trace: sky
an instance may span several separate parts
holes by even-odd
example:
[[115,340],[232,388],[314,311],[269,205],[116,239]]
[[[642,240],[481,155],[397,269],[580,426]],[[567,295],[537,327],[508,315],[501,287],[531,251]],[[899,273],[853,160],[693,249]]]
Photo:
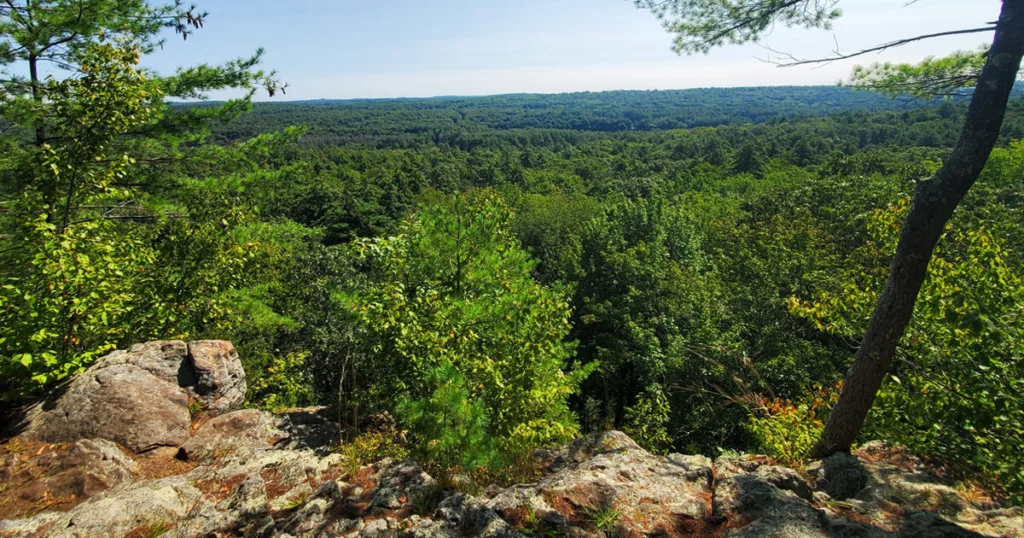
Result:
[[[223,62],[265,48],[264,67],[277,70],[281,80],[289,84],[285,100],[481,95],[524,92],[537,93],[639,89],[833,84],[847,76],[855,64],[879,61],[912,62],[961,49],[974,49],[992,37],[989,33],[934,39],[827,66],[781,68],[764,60],[771,52],[757,44],[721,47],[707,55],[679,56],[671,50],[672,37],[649,12],[637,9],[630,0],[271,0],[196,0],[200,9],[210,12],[205,26],[186,41],[169,34],[165,49],[145,59],[144,65],[166,74],[177,66]],[[982,26],[998,17],[1000,0],[840,0],[844,14],[831,31],[778,27],[762,41],[773,49],[807,57],[828,55],[838,45],[843,54],[903,37]]]

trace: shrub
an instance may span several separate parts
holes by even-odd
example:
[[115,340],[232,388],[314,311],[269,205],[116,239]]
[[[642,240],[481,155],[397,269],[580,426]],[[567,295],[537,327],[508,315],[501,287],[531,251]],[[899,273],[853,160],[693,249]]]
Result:
[[[405,222],[394,236],[353,243],[353,257],[365,278],[339,297],[354,318],[361,396],[369,408],[393,408],[402,402],[405,418],[420,438],[441,442],[449,434],[436,429],[438,413],[456,409],[466,421],[460,427],[475,435],[484,422],[480,410],[486,411],[486,432],[502,452],[515,453],[564,442],[578,434],[578,426],[567,402],[589,370],[566,371],[575,344],[566,339],[570,328],[567,290],[559,286],[545,287],[531,276],[535,263],[509,231],[510,210],[491,193],[461,194],[425,209]],[[478,461],[466,447],[443,444],[429,450],[452,460],[447,463],[457,464]]]
[[817,386],[813,392],[803,400],[795,403],[781,398],[768,398],[761,396],[749,397],[745,400],[750,401],[752,414],[747,426],[757,442],[759,451],[782,462],[792,465],[802,462],[820,436],[830,408],[838,398],[841,387],[841,383],[834,387],[824,388]]
[[424,382],[434,388],[428,397],[415,400],[408,397],[400,403],[397,409],[401,423],[408,428],[413,440],[413,453],[425,463],[442,471],[458,468],[470,470],[496,463],[498,457],[493,441],[487,430],[488,423],[487,414],[481,402],[472,398],[465,377],[450,363],[431,370]]
[[262,376],[255,378],[249,389],[249,396],[251,403],[262,409],[273,411],[306,406],[315,403],[316,399],[309,376],[309,371],[306,365],[307,353],[292,353],[279,357],[275,357]]
[[626,418],[627,424],[623,431],[644,448],[654,453],[666,454],[672,445],[672,439],[668,432],[668,426],[671,410],[668,399],[664,393],[660,384],[652,384],[645,389],[635,405],[626,409]]
[[350,474],[358,470],[360,466],[386,459],[404,459],[409,456],[409,452],[405,445],[392,433],[375,431],[361,434],[355,437],[351,442],[340,445],[337,451],[344,456],[344,464]]
[[[1024,401],[1024,274],[1003,241],[1019,227],[994,221],[991,228],[956,221],[936,249],[910,323],[897,351],[888,381],[879,392],[863,434],[903,445],[920,455],[938,456],[978,469],[1004,484],[1021,502],[1024,491]],[[790,309],[830,333],[852,337],[863,333],[875,302],[875,290],[882,288],[883,271],[864,275],[855,265],[846,276],[842,292],[820,293],[812,303],[792,299]],[[873,241],[864,246],[855,256],[883,260],[894,248],[909,201],[905,199],[891,207],[873,212],[868,225]]]

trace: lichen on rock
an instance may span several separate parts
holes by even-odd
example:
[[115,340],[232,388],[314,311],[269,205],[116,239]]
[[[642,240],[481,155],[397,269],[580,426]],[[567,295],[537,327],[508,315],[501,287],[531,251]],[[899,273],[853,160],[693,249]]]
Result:
[[[703,456],[650,454],[621,432],[609,431],[579,439],[562,448],[537,454],[543,473],[533,483],[475,488],[474,494],[452,491],[453,480],[440,483],[413,460],[385,460],[354,468],[335,450],[340,438],[338,425],[316,407],[275,414],[251,409],[232,411],[244,393],[244,373],[234,371],[237,356],[228,343],[152,342],[104,357],[51,401],[34,410],[22,434],[8,441],[1,451],[0,538],[123,536],[193,537],[198,536],[417,538],[564,536],[583,538],[662,536],[773,537],[948,537],[971,536],[1024,537],[1024,511],[971,501],[906,452],[878,443],[798,469],[780,466],[764,456],[722,456],[713,461]],[[211,413],[202,422],[189,422],[187,402],[203,397]],[[121,424],[111,418],[88,423],[105,412],[123,413]],[[163,412],[144,413],[148,406],[163,406]]]

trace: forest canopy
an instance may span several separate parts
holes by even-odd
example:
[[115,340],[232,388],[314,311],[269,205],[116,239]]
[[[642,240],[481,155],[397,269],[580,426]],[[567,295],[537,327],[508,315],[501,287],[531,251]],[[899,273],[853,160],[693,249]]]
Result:
[[[448,468],[495,470],[581,433],[621,428],[650,450],[712,454],[747,449],[795,462],[811,449],[867,321],[917,181],[932,175],[949,156],[968,111],[961,100],[895,100],[845,88],[754,88],[251,105],[252,91],[279,89],[272,75],[258,71],[259,54],[219,67],[201,66],[162,78],[140,67],[140,56],[151,50],[156,24],[82,42],[74,54],[81,75],[6,87],[0,170],[0,389],[6,402],[36,399],[110,350],[150,339],[218,338],[235,342],[250,380],[249,405],[271,409],[328,404],[353,436],[365,417],[388,412],[408,433],[412,454]],[[1012,495],[1024,491],[1024,297],[1024,184],[1023,103],[1013,100],[992,159],[948,226],[911,324],[863,436],[896,442],[998,481]],[[184,104],[181,99],[233,87],[249,97],[225,103]],[[147,14],[190,32],[198,13]]]

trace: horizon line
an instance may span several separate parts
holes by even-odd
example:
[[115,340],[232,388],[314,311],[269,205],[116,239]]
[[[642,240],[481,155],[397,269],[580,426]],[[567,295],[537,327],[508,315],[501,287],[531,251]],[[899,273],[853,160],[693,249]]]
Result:
[[[666,89],[625,89],[597,90],[579,90],[560,92],[516,92],[485,94],[444,94],[427,96],[367,97],[328,97],[292,99],[265,98],[253,101],[256,103],[303,103],[329,101],[374,101],[407,100],[466,99],[519,96],[558,96],[578,94],[601,94],[627,92],[638,93],[671,92],[692,92],[712,90],[737,90],[771,88],[831,88],[874,93],[869,90],[859,90],[855,88],[833,84],[810,84],[806,85],[792,84],[783,84],[779,85],[765,84],[763,85],[737,86],[712,86]],[[190,100],[170,101],[174,103],[217,103],[226,101],[222,99],[212,100]]]

